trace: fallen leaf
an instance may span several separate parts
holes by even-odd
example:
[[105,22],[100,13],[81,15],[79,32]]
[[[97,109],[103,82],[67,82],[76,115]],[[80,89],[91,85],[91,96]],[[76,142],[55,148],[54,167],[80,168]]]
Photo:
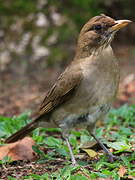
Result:
[[97,142],[95,141],[89,141],[84,143],[83,143],[80,148],[83,149],[93,148],[93,147],[97,145]]
[[133,179],[134,180],[135,178],[135,176],[130,175],[129,174],[128,179]]
[[90,177],[88,173],[83,170],[82,171],[81,169],[74,174],[79,175],[83,175],[84,178],[81,177],[80,179],[84,180],[83,179],[85,180],[85,177],[89,179],[90,179]]
[[93,157],[97,156],[97,154],[94,150],[90,149],[81,149],[84,151],[91,157]]
[[130,149],[130,145],[127,144],[126,141],[123,141],[119,142],[109,142],[108,141],[107,146],[112,148],[116,150],[123,151],[129,149]]
[[1,146],[0,149],[0,160],[1,160],[5,157],[7,156],[11,158],[11,160],[35,160],[37,157],[36,153],[33,151],[32,146],[36,144],[35,143],[32,138],[29,137],[25,137],[25,138],[16,142]]
[[120,177],[124,177],[125,173],[127,172],[127,170],[124,166],[120,166],[120,168],[118,172],[118,173]]
[[85,156],[85,154],[78,154],[74,156],[79,159],[83,159]]

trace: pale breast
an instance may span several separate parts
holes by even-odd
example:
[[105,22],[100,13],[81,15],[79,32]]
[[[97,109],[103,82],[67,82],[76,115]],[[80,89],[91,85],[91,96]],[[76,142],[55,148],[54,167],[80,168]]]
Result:
[[84,77],[84,81],[82,83],[82,87],[81,85],[82,90],[80,91],[83,91],[85,86],[85,93],[88,94],[90,102],[90,104],[105,104],[114,100],[118,89],[119,81],[119,76],[120,76],[118,63],[116,58],[114,56],[109,46],[108,48],[101,53],[100,56],[93,56],[90,61],[87,58],[86,63],[82,64],[82,68]]
[[59,122],[66,118],[71,116],[73,117],[74,116],[78,117],[80,115],[85,114],[89,112],[92,113],[94,109],[94,107],[99,105],[106,104],[111,104],[114,99],[115,98],[118,87],[119,77],[119,73],[118,66],[117,62],[112,55],[112,54],[107,55],[108,51],[102,55],[99,56],[101,57],[90,57],[83,59],[83,60],[80,65],[82,70],[83,76],[83,78],[76,92],[72,98],[68,101],[62,105],[53,112],[51,117],[52,121]]

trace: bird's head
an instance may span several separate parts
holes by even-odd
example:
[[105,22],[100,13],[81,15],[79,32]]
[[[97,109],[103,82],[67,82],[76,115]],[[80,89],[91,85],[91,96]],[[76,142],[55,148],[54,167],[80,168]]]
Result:
[[80,51],[82,57],[83,56],[88,56],[87,52],[88,53],[90,54],[92,49],[96,50],[100,48],[101,47],[106,48],[111,42],[116,32],[122,28],[128,25],[131,21],[129,20],[115,20],[103,14],[99,15],[101,16],[96,16],[90,19],[83,27],[81,31],[79,36],[78,43],[77,51]]

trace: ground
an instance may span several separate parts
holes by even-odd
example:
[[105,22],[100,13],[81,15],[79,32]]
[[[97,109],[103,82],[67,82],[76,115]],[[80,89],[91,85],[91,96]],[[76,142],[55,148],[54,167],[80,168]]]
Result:
[[[25,161],[13,161],[5,157],[0,163],[0,175],[1,179],[9,180],[22,179],[29,179],[62,180],[78,180],[79,177],[81,180],[98,179],[102,180],[106,179],[110,180],[117,179],[135,179],[135,128],[134,130],[135,123],[135,106],[127,106],[125,105],[118,109],[112,109],[107,118],[105,122],[101,124],[97,127],[96,132],[97,137],[101,139],[104,144],[112,153],[121,159],[110,163],[100,147],[93,139],[89,136],[87,131],[78,129],[77,131],[73,131],[69,137],[70,142],[73,148],[74,153],[79,166],[74,167],[71,165],[70,156],[67,147],[65,143],[61,137],[61,133],[59,129],[40,129],[36,129],[33,133],[32,138],[36,141],[36,145],[32,147],[37,155],[37,159],[33,162]],[[0,123],[1,127],[0,130],[7,136],[13,132],[20,128],[21,125],[20,120],[26,123],[26,119],[28,119],[28,114],[24,114],[14,119],[1,119]],[[17,124],[16,130],[14,124]]]
[[[121,157],[121,160],[113,163],[107,162],[107,158],[103,155],[103,152],[97,144],[91,145],[93,143],[93,139],[89,138],[87,132],[78,130],[78,131],[72,133],[70,137],[70,142],[73,146],[74,152],[80,166],[76,167],[70,166],[70,157],[65,143],[62,141],[60,132],[56,130],[38,130],[34,131],[32,138],[40,145],[41,149],[35,149],[36,153],[39,155],[38,162],[12,162],[6,159],[1,161],[0,170],[0,175],[1,179],[7,179],[11,180],[18,179],[48,179],[46,180],[54,179],[61,180],[65,179],[69,180],[104,179],[135,179],[135,173],[134,169],[135,165],[135,139],[134,135],[135,131],[134,127],[135,107],[131,105],[135,103],[135,62],[134,47],[116,47],[115,51],[120,61],[121,73],[121,80],[118,97],[114,105],[115,109],[111,111],[107,120],[105,123],[99,123],[96,133],[98,137],[103,137],[102,141],[113,153]],[[0,129],[1,143],[3,143],[4,138],[8,136],[14,132],[22,126],[22,122],[26,123],[28,120],[29,110],[34,111],[41,101],[43,97],[60,72],[59,68],[49,68],[41,76],[41,72],[26,74],[21,75],[23,76],[17,76],[11,71],[1,72],[0,99],[0,113],[2,116],[0,119],[1,128]],[[84,144],[88,141],[92,143],[86,147],[80,147],[80,144]],[[121,106],[126,103],[130,104],[126,106]],[[92,157],[94,152],[96,156]],[[10,118],[14,115],[14,119]],[[6,120],[5,116],[9,117]]]

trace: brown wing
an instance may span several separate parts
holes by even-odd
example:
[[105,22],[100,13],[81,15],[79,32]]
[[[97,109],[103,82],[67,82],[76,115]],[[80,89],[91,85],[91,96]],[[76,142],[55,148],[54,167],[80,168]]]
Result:
[[82,75],[81,70],[79,66],[76,66],[72,65],[74,66],[69,66],[59,77],[54,85],[47,94],[42,103],[40,107],[39,114],[40,115],[42,115],[51,111],[52,109],[61,104],[71,97],[74,91],[79,84],[82,78]]

